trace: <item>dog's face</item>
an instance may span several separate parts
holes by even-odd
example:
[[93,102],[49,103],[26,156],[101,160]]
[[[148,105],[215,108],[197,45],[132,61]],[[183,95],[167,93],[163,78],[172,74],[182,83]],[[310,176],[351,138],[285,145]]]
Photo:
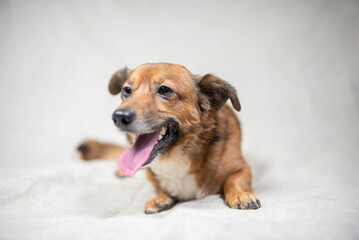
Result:
[[131,71],[127,70],[128,74],[127,80],[121,85],[122,99],[122,103],[114,113],[113,117],[116,125],[123,131],[139,134],[151,133],[165,126],[170,122],[181,124],[194,119],[198,119],[198,107],[196,93],[196,87],[191,80],[191,73],[185,68],[179,65],[159,64],[145,64]]
[[132,176],[140,167],[147,166],[169,148],[179,138],[187,135],[189,131],[193,131],[193,126],[201,126],[201,115],[214,113],[230,98],[235,109],[240,111],[240,105],[234,88],[224,81],[212,75],[206,75],[203,77],[196,76],[192,74],[184,67],[179,65],[164,63],[159,63],[155,64],[145,64],[138,67],[132,71],[126,68],[120,70],[114,74],[110,81],[109,90],[113,95],[121,93],[123,101],[113,114],[113,122],[123,131],[133,133],[138,136],[133,146],[128,149],[121,155],[119,164],[122,171],[127,175]]

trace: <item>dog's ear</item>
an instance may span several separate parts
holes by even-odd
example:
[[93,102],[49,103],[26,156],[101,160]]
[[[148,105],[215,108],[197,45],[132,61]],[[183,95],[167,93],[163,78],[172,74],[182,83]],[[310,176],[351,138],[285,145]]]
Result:
[[198,80],[198,85],[200,90],[200,94],[204,94],[208,99],[211,106],[215,111],[219,110],[226,102],[229,98],[235,110],[239,111],[241,110],[241,106],[237,96],[237,93],[234,87],[227,82],[211,74],[207,74]]
[[122,87],[128,78],[128,77],[130,70],[126,67],[124,68],[123,68],[114,73],[111,78],[108,86],[109,92],[113,95],[115,95],[121,92]]

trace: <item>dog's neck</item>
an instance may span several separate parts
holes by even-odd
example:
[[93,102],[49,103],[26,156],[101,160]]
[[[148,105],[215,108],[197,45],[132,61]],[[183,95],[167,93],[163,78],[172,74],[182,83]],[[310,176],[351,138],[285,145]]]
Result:
[[196,122],[196,124],[192,124],[187,127],[186,133],[182,134],[180,138],[175,145],[179,145],[183,153],[187,154],[190,158],[194,158],[198,161],[202,161],[207,153],[208,147],[206,146],[215,144],[219,140],[220,136],[218,126],[218,113],[220,110],[216,112],[206,111],[202,112],[200,116],[200,121]]

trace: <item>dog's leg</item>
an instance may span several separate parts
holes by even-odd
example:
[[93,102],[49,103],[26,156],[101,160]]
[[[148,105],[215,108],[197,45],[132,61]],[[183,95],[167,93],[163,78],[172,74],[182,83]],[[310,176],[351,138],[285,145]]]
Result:
[[251,186],[251,182],[252,176],[250,167],[247,163],[245,166],[238,171],[230,175],[225,182],[224,186],[224,190],[225,200],[231,208],[238,209],[257,209],[261,207],[261,203],[254,194]]
[[[114,160],[119,158],[119,157],[125,149],[124,147],[112,144],[106,143],[102,143],[97,141],[91,140],[87,140],[80,144],[77,148],[79,152],[82,159],[85,160],[101,159],[108,160]],[[120,177],[124,177],[125,175],[118,169],[117,168],[116,175]]]
[[152,184],[153,184],[157,191],[158,192],[158,196],[153,199],[149,201],[145,204],[145,213],[147,214],[151,214],[158,213],[162,211],[170,209],[175,204],[175,200],[168,195],[161,187],[154,174],[148,167],[146,170],[147,177]]

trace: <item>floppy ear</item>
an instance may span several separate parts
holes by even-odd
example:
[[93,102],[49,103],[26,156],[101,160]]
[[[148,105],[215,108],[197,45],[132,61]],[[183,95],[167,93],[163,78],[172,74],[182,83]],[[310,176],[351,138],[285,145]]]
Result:
[[126,67],[124,68],[123,68],[114,73],[111,78],[108,86],[109,92],[113,95],[115,95],[121,92],[122,87],[128,78],[128,77],[130,70]]
[[205,95],[208,99],[212,108],[217,111],[225,104],[228,99],[230,99],[233,106],[235,110],[239,111],[241,110],[241,106],[239,101],[237,95],[235,88],[225,81],[211,74],[207,74],[199,80],[198,85],[200,89],[200,93]]

